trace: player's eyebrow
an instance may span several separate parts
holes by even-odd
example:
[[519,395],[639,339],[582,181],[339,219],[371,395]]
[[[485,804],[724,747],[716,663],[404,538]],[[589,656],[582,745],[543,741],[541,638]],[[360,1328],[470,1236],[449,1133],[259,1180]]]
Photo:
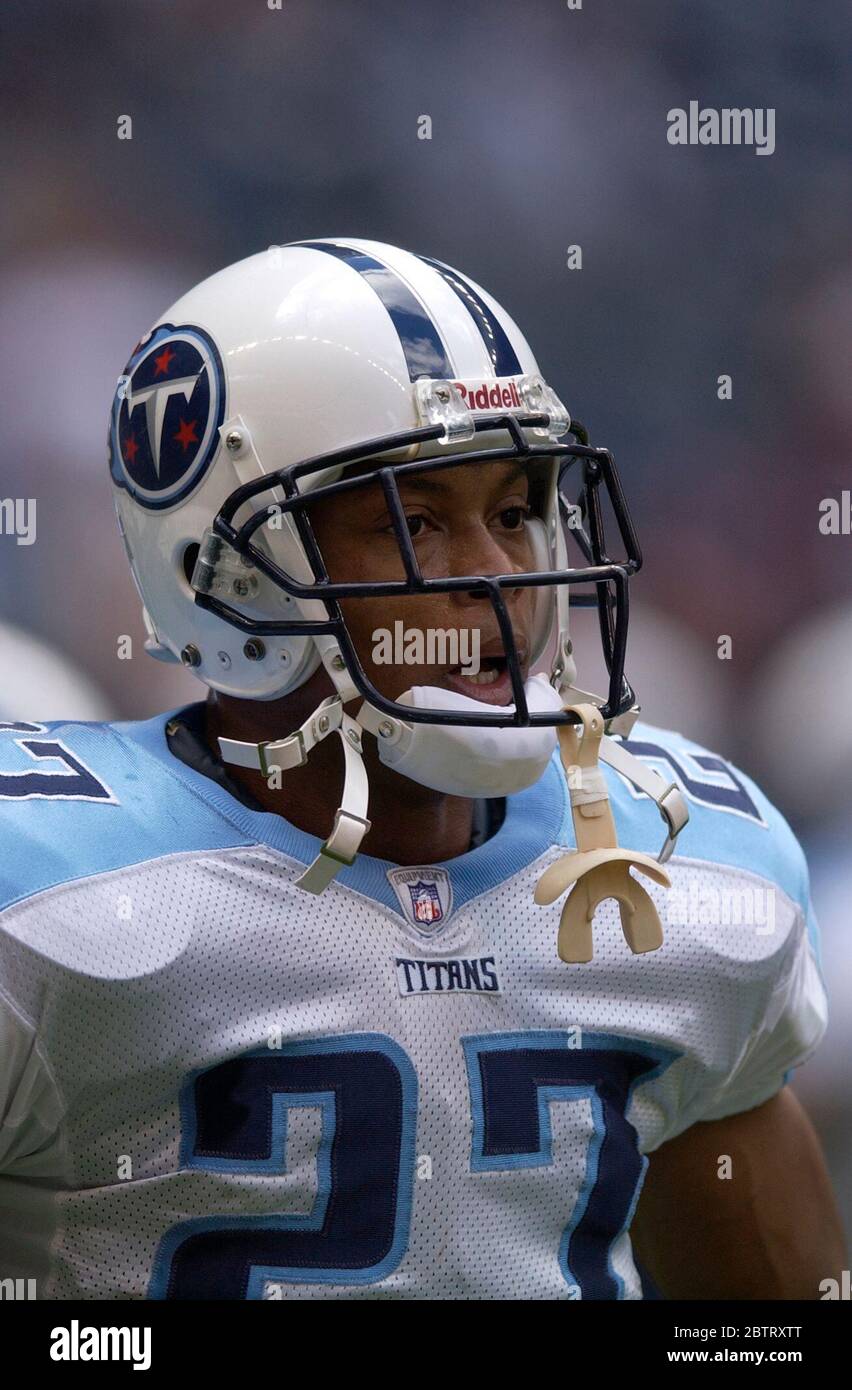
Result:
[[[399,486],[422,492],[430,492],[434,493],[445,492],[452,486],[449,476],[453,470],[436,470],[421,476],[415,472],[396,478]],[[514,482],[527,476],[526,469],[516,460],[509,460],[506,473],[497,480],[493,472],[484,476],[493,480],[495,489],[505,487]]]

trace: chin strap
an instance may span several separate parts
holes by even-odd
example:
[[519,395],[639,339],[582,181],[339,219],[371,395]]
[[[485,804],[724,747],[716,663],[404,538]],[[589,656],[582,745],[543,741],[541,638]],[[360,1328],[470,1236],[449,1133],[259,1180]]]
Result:
[[[574,851],[547,870],[536,890],[536,903],[549,903],[590,869],[609,860],[622,860],[626,892],[647,895],[626,871],[630,862],[668,887],[668,876],[658,867],[670,857],[677,836],[689,818],[681,791],[612,740],[605,737],[597,708],[591,704],[568,705],[583,718],[584,734],[581,746],[575,725],[559,726],[560,753],[568,775],[578,850],[598,856],[593,863]],[[296,881],[296,886],[315,894],[321,893],[343,867],[352,865],[371,823],[367,817],[369,787],[362,754],[362,728],[344,710],[340,693],[324,700],[301,727],[283,739],[256,743],[220,737],[218,741],[223,761],[261,773],[265,778],[305,764],[313,748],[331,734],[338,733],[344,750],[345,770],[343,794],[331,831],[319,854]],[[618,850],[605,781],[598,766],[599,757],[654,800],[669,830],[657,861],[646,855]],[[620,899],[618,891],[601,892],[592,903],[585,929],[564,929],[575,893],[564,906],[559,948],[563,960],[591,960],[591,920],[598,902],[609,895]],[[642,919],[631,927],[622,908],[622,924],[633,951],[655,949],[663,940],[653,903],[648,899],[656,924],[657,939],[649,945],[635,945],[642,938]],[[575,935],[589,954],[566,954]],[[581,786],[574,785],[579,769]],[[612,881],[623,882],[620,873]]]
[[625,749],[623,745],[605,736],[599,748],[599,757],[655,802],[667,828],[667,835],[657,859],[660,864],[666,863],[671,856],[678,836],[688,822],[689,812],[683,795],[675,782],[666,783],[662,776]]
[[[689,818],[686,804],[676,784],[666,785],[662,777],[610,739],[602,746],[604,727],[598,708],[590,704],[568,705],[582,720],[582,741],[576,724],[558,726],[560,755],[567,775],[577,847],[548,867],[535,888],[535,902],[541,906],[554,902],[567,888],[570,892],[561,912],[557,954],[568,963],[585,963],[593,958],[592,922],[597,906],[608,897],[618,901],[623,934],[634,954],[655,950],[664,942],[658,912],[648,892],[628,873],[631,866],[662,886],[670,887],[669,875],[659,866],[670,857],[677,836]],[[668,826],[668,835],[658,859],[642,852],[619,849],[605,778],[598,764],[601,757],[655,801]]]
[[341,739],[345,761],[344,786],[341,805],[336,812],[332,830],[316,858],[296,881],[296,886],[315,894],[320,894],[342,868],[353,863],[371,823],[366,817],[368,805],[368,782],[362,756],[361,731],[355,720],[345,714],[340,695],[326,698],[298,730],[280,740],[255,743],[223,738],[218,739],[223,761],[259,772],[267,779],[277,771],[285,771],[305,764],[312,749],[330,734],[337,733]]

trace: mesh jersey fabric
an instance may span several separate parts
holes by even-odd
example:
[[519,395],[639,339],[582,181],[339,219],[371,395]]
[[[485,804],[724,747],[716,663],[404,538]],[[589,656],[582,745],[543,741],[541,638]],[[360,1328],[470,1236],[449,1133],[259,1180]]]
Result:
[[[695,1123],[760,1105],[817,1046],[827,1021],[805,857],[788,826],[746,775],[676,733],[638,724],[627,746],[679,779],[692,810],[666,890],[651,888],[667,938],[660,951],[636,957],[625,947],[614,902],[598,908],[593,962],[567,967],[555,954],[560,903],[536,908],[532,890],[544,869],[574,843],[566,784],[557,755],[535,787],[507,799],[504,823],[484,844],[445,864],[414,866],[440,906],[432,922],[417,921],[394,886],[398,866],[363,855],[317,898],[293,886],[320,843],[271,813],[255,810],[171,753],[164,728],[179,710],[143,722],[3,726],[0,730],[0,1237],[5,1277],[36,1278],[39,1298],[641,1299],[628,1231],[649,1153]],[[655,806],[605,768],[620,843],[655,853],[663,836]]]

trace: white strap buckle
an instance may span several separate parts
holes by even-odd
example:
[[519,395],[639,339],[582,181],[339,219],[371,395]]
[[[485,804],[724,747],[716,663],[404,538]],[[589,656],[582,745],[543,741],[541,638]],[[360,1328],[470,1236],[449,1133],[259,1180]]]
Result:
[[220,737],[218,741],[223,760],[238,766],[260,771],[267,780],[276,769],[285,771],[305,764],[311,750],[329,734],[339,729],[343,716],[342,704],[338,696],[331,696],[322,702],[301,727],[283,739],[254,743]]
[[654,801],[667,827],[667,835],[657,859],[662,864],[667,862],[673,852],[677,838],[689,820],[689,811],[684,797],[679,787],[673,782],[667,784],[658,772],[644,764],[619,743],[606,736],[601,740],[600,759],[606,762],[635,786]]
[[668,824],[668,834],[658,857],[658,862],[662,864],[668,861],[674,849],[677,838],[689,819],[689,814],[684,797],[676,784],[672,783],[657,802],[658,808]]
[[368,783],[361,750],[361,729],[356,721],[344,713],[342,700],[338,694],[324,700],[298,730],[280,740],[252,743],[224,738],[218,740],[224,761],[261,772],[267,780],[275,770],[287,770],[305,764],[312,749],[334,731],[340,736],[345,758],[345,777],[341,808],[337,810],[332,830],[315,860],[296,881],[296,886],[313,893],[321,893],[343,866],[352,866],[361,843],[371,824],[366,817],[368,802]]
[[368,783],[361,752],[361,732],[357,723],[349,716],[342,714],[341,724],[337,731],[341,739],[345,758],[345,777],[341,808],[337,810],[332,830],[316,858],[296,881],[296,886],[314,894],[321,893],[342,867],[348,867],[354,862],[364,836],[372,824],[366,816],[368,801]]

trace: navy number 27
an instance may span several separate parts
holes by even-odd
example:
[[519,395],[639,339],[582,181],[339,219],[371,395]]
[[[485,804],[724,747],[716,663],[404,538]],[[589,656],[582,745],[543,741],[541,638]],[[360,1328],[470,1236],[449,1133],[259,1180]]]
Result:
[[[171,1227],[159,1246],[148,1294],[155,1299],[261,1299],[267,1281],[356,1285],[380,1282],[400,1264],[408,1245],[415,1163],[417,1077],[407,1053],[390,1038],[377,1034],[357,1034],[290,1043],[279,1050],[260,1048],[192,1076],[182,1092],[182,1167],[224,1173],[287,1175],[288,1120],[296,1107],[313,1107],[321,1125],[315,1154],[317,1193],[309,1213],[195,1217]],[[472,1120],[471,1173],[551,1165],[550,1104],[587,1098],[594,1119],[583,1188],[567,1218],[557,1260],[566,1283],[582,1298],[618,1298],[623,1288],[608,1258],[614,1242],[629,1225],[644,1166],[626,1111],[633,1086],[658,1074],[673,1058],[662,1049],[602,1034],[586,1034],[582,1049],[570,1046],[570,1035],[557,1030],[464,1037]]]

